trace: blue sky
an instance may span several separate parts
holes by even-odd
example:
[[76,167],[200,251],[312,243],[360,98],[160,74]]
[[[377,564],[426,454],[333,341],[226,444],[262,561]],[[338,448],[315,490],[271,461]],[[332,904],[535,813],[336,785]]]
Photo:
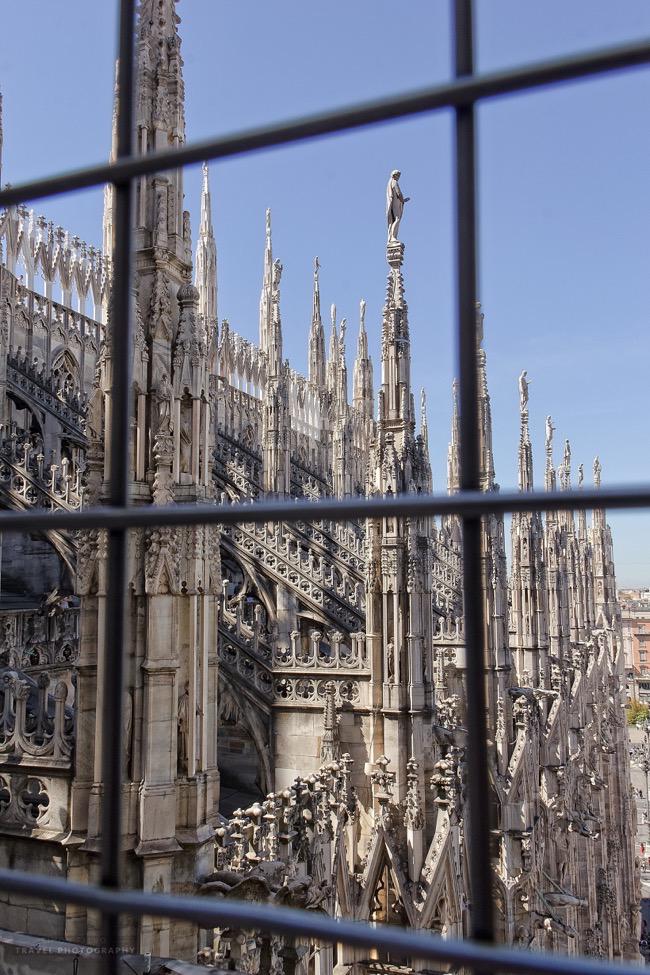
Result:
[[[605,484],[650,480],[648,448],[650,347],[647,304],[650,129],[650,69],[639,69],[486,104],[479,112],[480,286],[494,421],[497,478],[504,489],[515,485],[518,434],[517,375],[528,368],[537,478],[543,473],[544,416],[551,412],[557,427],[557,461],[565,436],[571,439],[575,466],[600,454]],[[282,306],[286,353],[298,368],[305,368],[313,256],[321,258],[321,298],[348,319],[348,352],[354,355],[359,298],[365,297],[371,345],[377,353],[385,282],[384,190],[389,170],[400,167],[404,192],[412,197],[400,233],[406,244],[405,275],[412,335],[414,385],[427,387],[431,448],[436,488],[444,488],[454,356],[452,117],[438,114],[210,166],[219,262],[219,315],[245,336],[256,337],[266,206],[272,207],[274,250],[284,263]],[[380,0],[310,4],[295,0],[270,5],[243,0],[183,0],[179,5],[185,65],[188,137],[197,138],[442,80],[450,76],[449,4],[440,0],[410,0],[398,5]],[[0,84],[5,97],[4,180],[14,183],[46,172],[105,159],[109,150],[115,30],[114,2],[25,0],[4,5]],[[523,4],[518,0],[477,0],[477,62],[483,70],[644,37],[650,33],[650,6],[646,0],[553,0]],[[650,583],[650,514],[611,514],[620,584]],[[92,243],[101,241],[101,193],[91,192],[44,202],[38,209]],[[200,173],[195,168],[186,173],[186,204],[198,225]]]

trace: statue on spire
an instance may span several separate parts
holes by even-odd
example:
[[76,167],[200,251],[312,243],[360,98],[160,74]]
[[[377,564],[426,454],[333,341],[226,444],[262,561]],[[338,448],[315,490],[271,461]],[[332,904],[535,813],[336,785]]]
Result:
[[594,460],[593,467],[593,471],[594,485],[597,489],[601,487],[601,482],[602,466],[598,456],[596,456]]
[[546,427],[545,446],[547,455],[552,456],[552,448],[553,436],[555,429],[550,414],[546,418]]
[[527,378],[527,370],[523,370],[519,377],[520,411],[522,412],[527,409],[529,397],[529,381]]
[[386,193],[386,209],[388,229],[388,239],[389,243],[397,241],[399,228],[403,214],[404,204],[410,200],[410,197],[404,197],[398,182],[402,173],[398,170],[393,170],[390,176]]

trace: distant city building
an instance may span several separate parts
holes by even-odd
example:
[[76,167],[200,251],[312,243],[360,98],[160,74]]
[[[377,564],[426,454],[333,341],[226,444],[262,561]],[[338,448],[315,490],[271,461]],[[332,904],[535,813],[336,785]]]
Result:
[[628,698],[633,698],[650,705],[650,588],[618,590],[621,613],[621,619]]

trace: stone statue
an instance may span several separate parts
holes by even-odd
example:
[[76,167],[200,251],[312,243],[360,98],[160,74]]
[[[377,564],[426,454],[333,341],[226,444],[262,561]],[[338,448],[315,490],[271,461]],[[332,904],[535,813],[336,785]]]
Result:
[[410,200],[410,197],[404,197],[398,182],[402,173],[398,170],[393,170],[390,177],[387,187],[386,196],[386,210],[388,230],[388,241],[393,242],[397,241],[399,228],[403,213],[404,204]]
[[528,389],[529,385],[529,381],[527,378],[527,371],[523,370],[519,377],[520,408],[522,412],[527,408],[529,396]]
[[171,433],[172,429],[172,418],[171,414],[172,406],[172,388],[166,373],[163,373],[162,377],[158,386],[157,394],[158,400],[158,413],[159,419],[158,432],[163,433]]
[[571,462],[571,453],[570,442],[566,438],[564,447],[563,464],[565,471],[567,474],[570,472]]
[[361,299],[360,304],[360,328],[362,331],[365,327],[365,323],[366,303],[365,299]]
[[545,441],[546,451],[549,455],[552,451],[552,446],[553,436],[555,429],[553,425],[551,416],[549,414],[546,418],[546,432]]
[[584,464],[581,463],[578,468],[578,487],[582,487],[584,480]]
[[602,466],[598,456],[594,460],[593,466],[593,470],[594,484],[596,488],[600,488],[601,484],[601,480]]
[[280,281],[283,269],[283,266],[280,260],[275,260],[273,264],[272,285],[272,289],[276,294],[279,290]]
[[189,682],[186,682],[184,691],[178,701],[177,720],[177,765],[179,774],[188,774],[189,750]]

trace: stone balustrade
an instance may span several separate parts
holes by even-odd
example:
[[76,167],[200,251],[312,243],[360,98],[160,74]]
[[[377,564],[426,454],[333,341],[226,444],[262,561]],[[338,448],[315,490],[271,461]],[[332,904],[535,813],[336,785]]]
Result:
[[45,666],[53,670],[66,670],[74,665],[78,657],[79,621],[78,601],[76,597],[60,597],[49,606],[20,609],[8,609],[0,612],[0,665],[27,671]]
[[339,569],[329,560],[315,555],[310,548],[306,550],[292,534],[285,533],[281,522],[274,525],[252,525],[224,526],[222,530],[222,541],[247,557],[260,562],[264,569],[274,577],[296,588],[301,598],[312,603],[317,609],[334,618],[344,630],[353,631],[359,629],[365,610],[365,589],[360,582],[352,579],[346,569]]
[[61,507],[71,511],[81,507],[83,489],[82,478],[84,469],[66,457],[58,464],[48,463],[39,444],[26,434],[18,432],[14,422],[8,429],[0,427],[0,485],[12,496],[12,500],[20,507],[35,506],[53,508]]
[[276,667],[282,669],[315,669],[334,670],[338,673],[347,671],[368,670],[369,666],[366,651],[366,635],[362,632],[352,633],[348,639],[339,631],[333,630],[325,634],[313,628],[309,635],[309,644],[306,648],[302,646],[299,631],[293,631],[290,635],[290,645],[277,644],[273,652],[273,662]]
[[42,671],[36,681],[6,667],[0,680],[0,769],[4,766],[44,765],[65,769],[70,768],[74,736],[74,722],[72,708],[66,706],[68,690],[65,680],[57,683],[53,694],[49,693],[50,679],[48,672]]
[[454,644],[463,645],[465,640],[463,618],[440,617],[434,624],[432,638],[434,643],[441,644]]

